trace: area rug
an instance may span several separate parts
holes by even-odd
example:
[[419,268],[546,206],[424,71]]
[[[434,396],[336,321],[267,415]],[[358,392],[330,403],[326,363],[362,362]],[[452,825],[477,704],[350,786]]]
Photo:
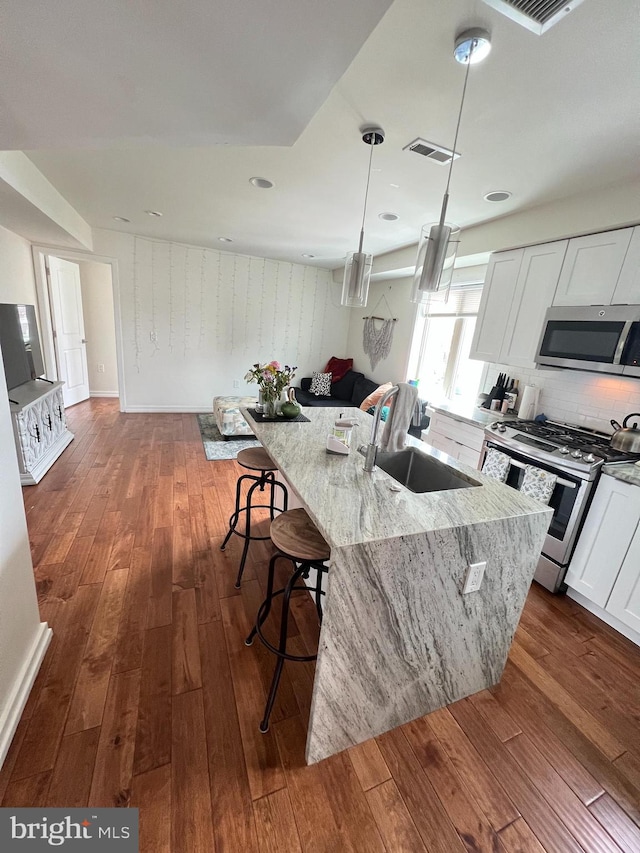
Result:
[[226,441],[217,428],[213,414],[198,414],[197,416],[206,458],[211,461],[235,459],[239,451],[251,447],[261,446],[259,442],[251,436],[230,438]]

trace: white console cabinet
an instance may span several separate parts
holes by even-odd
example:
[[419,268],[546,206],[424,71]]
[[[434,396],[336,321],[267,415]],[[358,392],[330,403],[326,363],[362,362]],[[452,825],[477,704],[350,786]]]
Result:
[[63,382],[50,383],[43,380],[33,380],[9,391],[10,407],[22,485],[34,485],[38,483],[74,437],[67,427],[62,392]]

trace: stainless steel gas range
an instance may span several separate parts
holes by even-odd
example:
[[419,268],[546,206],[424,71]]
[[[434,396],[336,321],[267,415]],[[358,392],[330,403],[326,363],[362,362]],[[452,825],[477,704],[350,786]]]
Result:
[[517,421],[495,422],[486,428],[480,463],[481,468],[488,448],[493,447],[508,455],[512,461],[506,483],[518,489],[523,477],[526,465],[532,465],[555,474],[557,481],[549,505],[554,511],[535,575],[535,580],[553,592],[562,591],[564,578],[604,463],[630,463],[639,459],[638,455],[619,452],[609,447],[609,435],[566,424],[549,421]]

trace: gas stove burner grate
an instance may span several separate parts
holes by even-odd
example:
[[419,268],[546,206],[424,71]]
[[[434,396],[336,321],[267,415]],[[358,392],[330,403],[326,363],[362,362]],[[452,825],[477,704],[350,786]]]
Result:
[[633,462],[639,459],[640,455],[622,452],[610,447],[610,436],[604,433],[597,432],[566,424],[552,422],[520,421],[515,420],[507,425],[518,433],[524,433],[547,441],[555,445],[559,448],[567,448],[571,451],[578,450],[585,456],[591,454],[607,463],[616,462]]

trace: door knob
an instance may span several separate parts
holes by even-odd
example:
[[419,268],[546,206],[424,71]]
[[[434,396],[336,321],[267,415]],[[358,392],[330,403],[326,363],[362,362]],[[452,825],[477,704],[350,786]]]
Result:
[[84,338],[80,341],[84,344],[85,344],[89,341],[88,340]]

